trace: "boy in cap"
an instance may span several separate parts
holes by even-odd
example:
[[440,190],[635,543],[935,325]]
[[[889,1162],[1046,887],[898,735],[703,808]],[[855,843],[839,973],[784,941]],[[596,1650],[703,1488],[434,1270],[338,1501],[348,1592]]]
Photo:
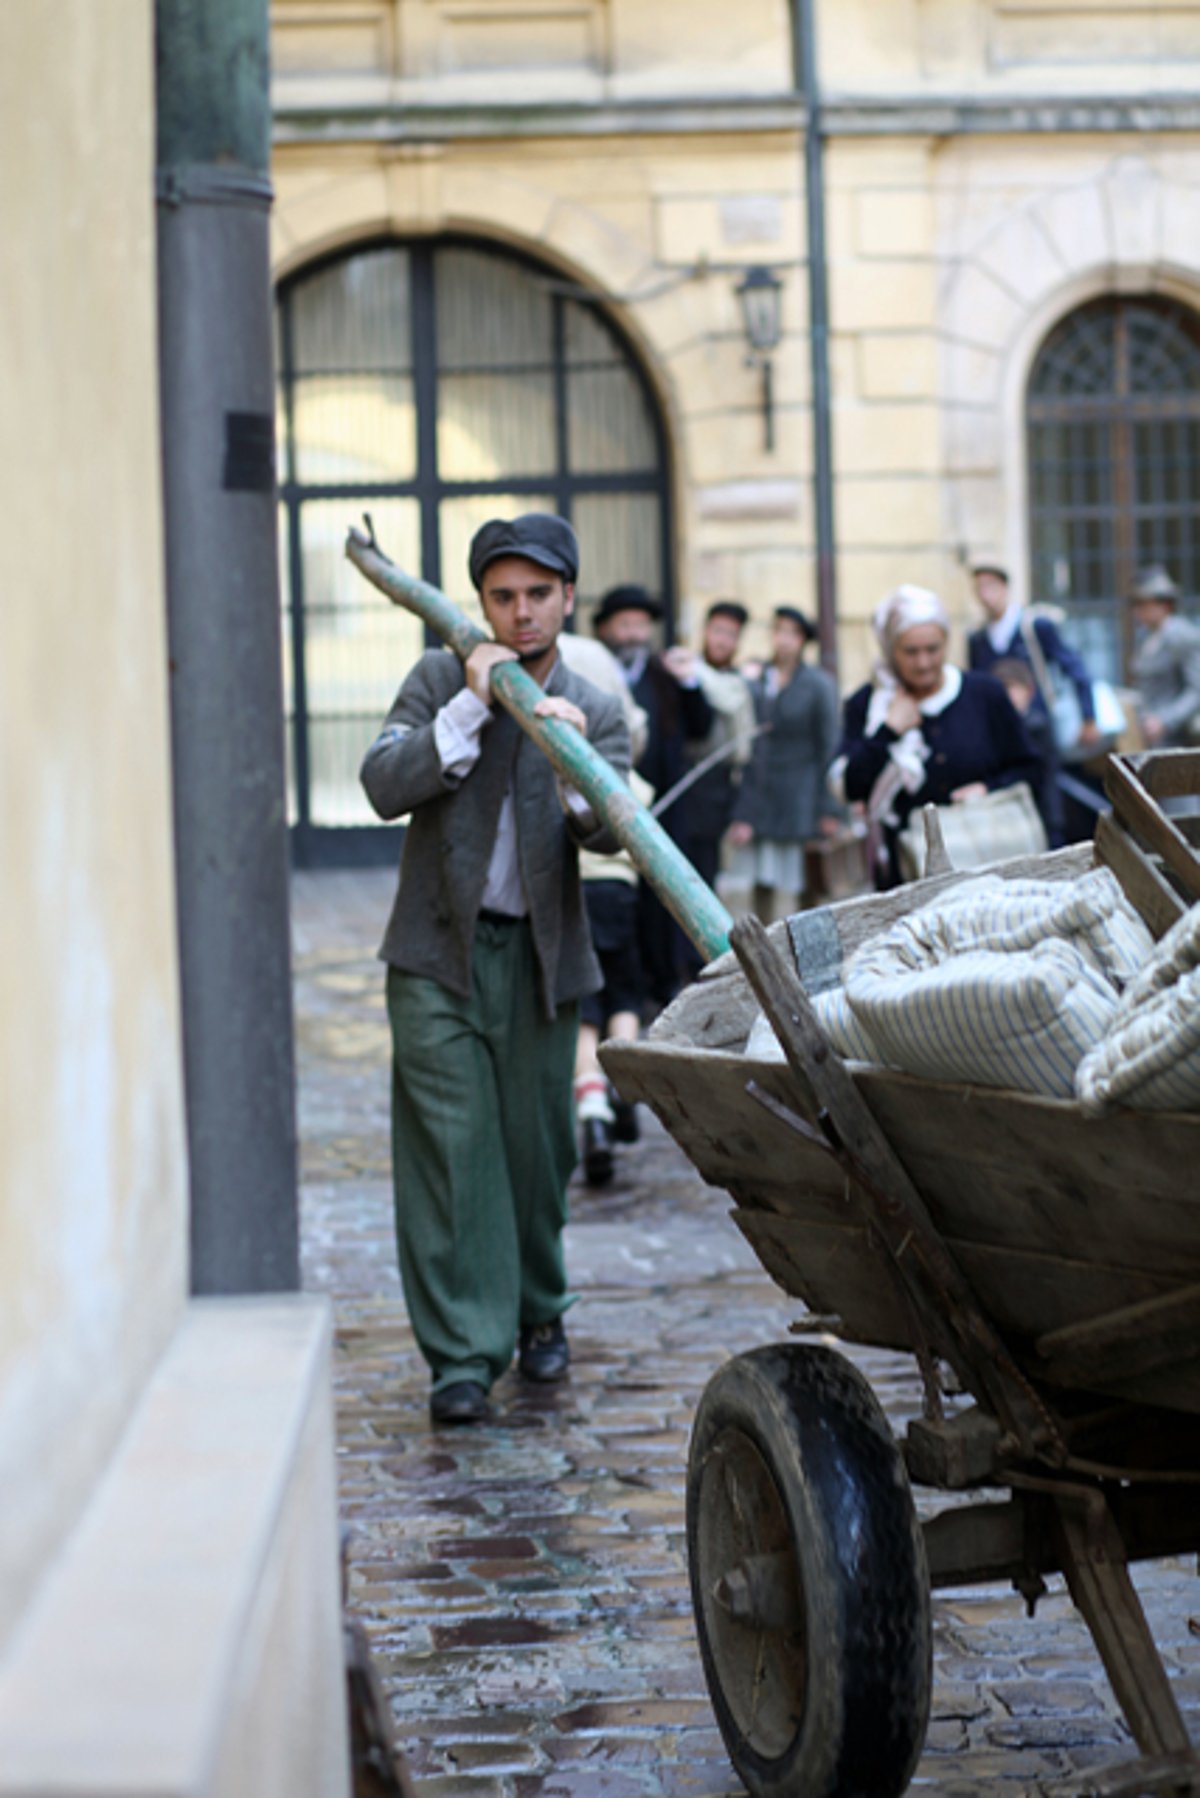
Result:
[[382,947],[393,1045],[393,1166],[399,1258],[410,1319],[433,1380],[430,1409],[434,1424],[470,1424],[486,1416],[488,1391],[518,1348],[520,1372],[535,1381],[563,1379],[570,1359],[561,1319],[568,1302],[562,1246],[567,1184],[575,1161],[572,1078],[579,998],[601,984],[579,889],[576,843],[605,851],[618,847],[577,794],[559,786],[548,759],[491,696],[491,669],[516,658],[545,690],[536,711],[572,724],[623,774],[629,767],[629,738],[620,704],[571,672],[558,654],[558,637],[573,609],[579,545],[568,523],[547,514],[485,523],[471,543],[468,566],[494,640],[476,647],[465,662],[441,650],[427,651],[409,674],[362,766],[362,784],[380,817],[411,815],[403,849],[397,895]]

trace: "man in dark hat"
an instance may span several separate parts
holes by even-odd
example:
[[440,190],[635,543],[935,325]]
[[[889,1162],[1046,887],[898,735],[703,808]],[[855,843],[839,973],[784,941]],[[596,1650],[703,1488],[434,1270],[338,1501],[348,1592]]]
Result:
[[[647,714],[647,743],[636,769],[660,797],[676,784],[687,771],[686,745],[707,735],[713,713],[701,686],[696,656],[678,644],[658,654],[653,646],[656,623],[662,618],[662,605],[640,585],[630,583],[617,586],[603,595],[593,619],[594,632],[619,661],[634,700]],[[650,996],[657,1005],[667,1005],[689,975],[687,939],[653,892],[643,884],[639,897],[642,955]],[[686,855],[691,852],[686,794],[661,816],[662,825]]]
[[1155,564],[1138,571],[1129,596],[1139,638],[1130,670],[1138,689],[1141,726],[1149,746],[1182,747],[1194,742],[1200,726],[1200,627],[1177,614],[1180,589],[1164,566]]
[[475,1423],[487,1414],[487,1393],[518,1347],[520,1373],[530,1380],[563,1379],[570,1359],[561,1317],[568,1302],[562,1245],[567,1183],[575,1163],[572,1081],[579,998],[601,985],[579,889],[576,843],[611,853],[617,846],[576,793],[558,788],[550,762],[491,695],[491,671],[500,662],[517,659],[545,691],[536,711],[574,725],[622,773],[629,766],[629,738],[621,704],[569,671],[558,653],[558,637],[573,609],[579,547],[569,524],[535,513],[485,524],[471,542],[468,567],[494,640],[477,646],[464,662],[440,649],[427,652],[412,669],[363,763],[362,784],[380,817],[411,816],[403,847],[398,892],[382,946],[393,1047],[393,1171],[400,1266],[411,1322],[432,1375],[431,1416],[436,1425]]

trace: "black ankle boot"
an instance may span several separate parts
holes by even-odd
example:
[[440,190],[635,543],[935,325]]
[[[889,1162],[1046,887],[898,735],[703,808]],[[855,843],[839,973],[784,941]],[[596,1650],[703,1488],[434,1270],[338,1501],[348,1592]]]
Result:
[[640,1127],[635,1104],[624,1099],[610,1085],[609,1092],[609,1100],[613,1115],[612,1135],[615,1141],[625,1144],[639,1141]]
[[586,1182],[597,1187],[606,1184],[611,1180],[613,1172],[612,1130],[606,1121],[596,1118],[586,1118],[583,1123],[583,1162]]

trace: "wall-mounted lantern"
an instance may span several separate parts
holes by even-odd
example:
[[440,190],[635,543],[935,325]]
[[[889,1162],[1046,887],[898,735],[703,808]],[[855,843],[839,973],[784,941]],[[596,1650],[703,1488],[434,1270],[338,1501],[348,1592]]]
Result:
[[770,353],[778,344],[781,333],[781,304],[782,282],[770,268],[760,265],[749,268],[736,292],[741,306],[744,330],[749,347],[746,364],[759,366],[762,371],[762,407],[764,426],[764,447],[768,452],[774,449],[772,364]]

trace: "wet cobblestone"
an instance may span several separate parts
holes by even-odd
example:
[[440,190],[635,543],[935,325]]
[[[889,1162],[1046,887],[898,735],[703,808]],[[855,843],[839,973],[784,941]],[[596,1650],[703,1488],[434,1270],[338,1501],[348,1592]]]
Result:
[[[370,873],[297,876],[294,915],[305,1285],[333,1298],[341,1513],[349,1534],[350,1607],[365,1623],[421,1798],[703,1798],[739,1792],[708,1703],[692,1624],[684,1536],[684,1477],[690,1416],[707,1380],[725,1356],[786,1337],[797,1308],[768,1280],[729,1220],[724,1196],[706,1187],[651,1119],[640,1144],[622,1151],[611,1188],[573,1190],[567,1255],[578,1302],[570,1317],[573,1375],[563,1387],[531,1391],[510,1372],[495,1389],[493,1421],[476,1431],[431,1433],[426,1375],[406,1323],[391,1232],[387,1103],[388,1042],[380,970],[372,955],[390,901],[391,877]],[[1129,1739],[1081,1621],[1056,1581],[1033,1622],[1016,1593],[994,1586],[934,1598],[935,1678],[931,1727],[912,1790],[936,1798],[1028,1791],[1130,1752]],[[1193,1562],[1180,1559],[1141,1566],[1134,1574],[1194,1736],[1200,1732],[1200,1643],[1189,1624],[1200,1609]],[[919,1388],[907,1358],[853,1349],[897,1428],[919,1407]]]

